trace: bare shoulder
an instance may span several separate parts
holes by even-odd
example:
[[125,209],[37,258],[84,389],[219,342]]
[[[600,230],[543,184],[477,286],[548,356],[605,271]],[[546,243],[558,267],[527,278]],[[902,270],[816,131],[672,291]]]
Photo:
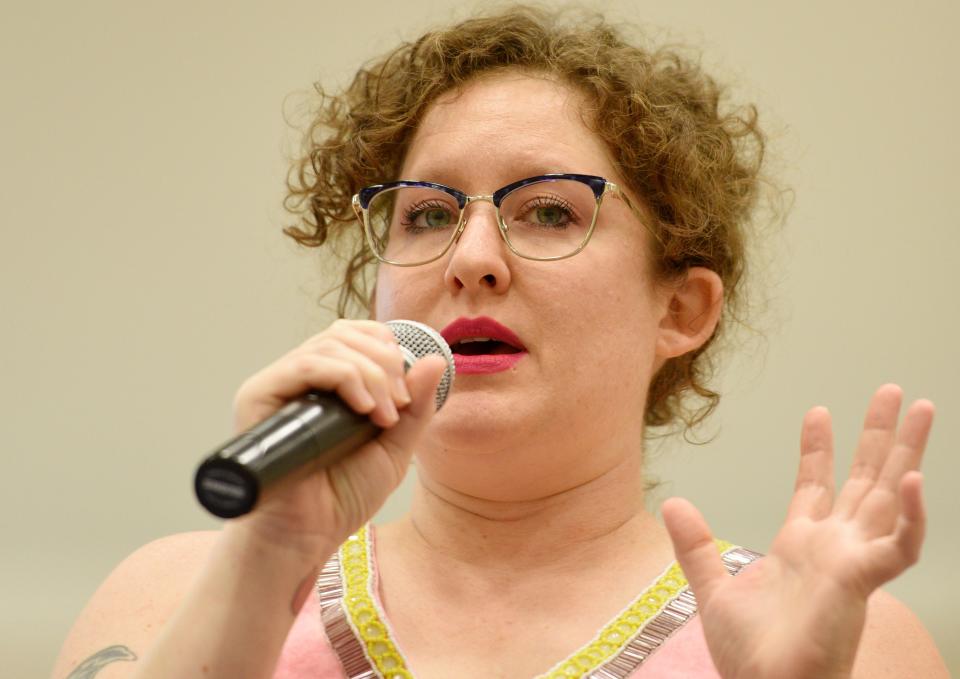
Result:
[[923,677],[927,679],[949,679],[949,673],[931,637],[915,614],[903,603],[887,592],[879,590],[869,598],[865,625],[853,672],[854,679],[872,679],[912,677]]
[[52,675],[53,679],[95,676],[100,666],[135,659],[152,640],[163,624],[173,613],[206,559],[217,536],[217,530],[177,534],[155,540],[138,549],[119,564],[97,589],[74,624],[63,645]]

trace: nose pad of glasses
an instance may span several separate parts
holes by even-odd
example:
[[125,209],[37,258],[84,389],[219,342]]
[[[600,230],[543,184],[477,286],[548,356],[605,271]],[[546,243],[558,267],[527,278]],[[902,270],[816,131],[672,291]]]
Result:
[[489,214],[482,214],[476,213],[469,215],[465,209],[461,214],[461,220],[459,225],[455,234],[454,242],[459,244],[463,234],[467,229],[467,223],[472,220],[474,232],[479,232],[474,236],[482,234],[485,238],[490,233],[488,229],[493,228],[493,236],[502,243],[504,239],[504,235],[498,212],[491,205],[491,210]]
[[471,217],[468,213],[468,209],[472,203],[479,202],[487,202],[491,203],[491,216],[495,225],[499,226],[499,211],[493,202],[493,196],[479,195],[481,196],[472,196],[468,197],[466,202],[460,212],[460,218],[453,239],[453,243],[459,243],[460,239],[466,228],[466,224]]

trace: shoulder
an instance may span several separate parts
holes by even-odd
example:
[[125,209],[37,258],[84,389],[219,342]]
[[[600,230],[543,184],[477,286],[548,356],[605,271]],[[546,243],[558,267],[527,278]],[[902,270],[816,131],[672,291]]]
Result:
[[949,673],[931,637],[915,614],[903,603],[887,592],[878,589],[868,600],[866,620],[852,675],[854,679],[873,679],[909,677],[923,677],[931,679],[949,679]]
[[145,643],[173,613],[210,551],[218,531],[204,531],[177,534],[155,540],[138,549],[116,566],[92,596],[71,629],[59,655],[53,677],[62,677],[87,658],[109,651],[111,656],[131,653],[128,648],[145,648]]
[[[138,610],[145,610],[155,606],[162,607],[172,599],[179,600],[178,594],[182,594],[206,559],[219,532],[215,531],[199,531],[172,535],[155,540],[139,548],[125,559],[112,571],[94,594],[87,608],[108,605],[112,607],[136,606]],[[141,595],[134,600],[131,595]]]

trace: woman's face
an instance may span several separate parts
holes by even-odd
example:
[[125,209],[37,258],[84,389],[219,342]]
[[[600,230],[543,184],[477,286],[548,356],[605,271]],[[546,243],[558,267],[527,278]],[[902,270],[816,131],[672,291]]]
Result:
[[[498,230],[493,204],[483,201],[468,205],[462,238],[438,261],[411,268],[379,266],[374,317],[382,321],[398,318],[415,319],[442,330],[458,319],[491,318],[516,334],[526,351],[517,362],[494,372],[458,373],[454,390],[432,425],[428,443],[418,456],[421,474],[470,494],[493,499],[528,499],[540,493],[557,492],[597,476],[640,450],[645,399],[650,379],[663,360],[657,353],[658,324],[669,303],[669,295],[652,285],[647,263],[647,233],[636,215],[621,201],[609,195],[601,207],[592,239],[584,250],[569,259],[545,262],[522,259],[509,251]],[[514,73],[473,80],[459,96],[445,95],[429,108],[411,142],[399,178],[443,183],[472,195],[489,194],[512,181],[552,172],[598,175],[624,186],[601,140],[581,121],[579,95],[550,80]]]

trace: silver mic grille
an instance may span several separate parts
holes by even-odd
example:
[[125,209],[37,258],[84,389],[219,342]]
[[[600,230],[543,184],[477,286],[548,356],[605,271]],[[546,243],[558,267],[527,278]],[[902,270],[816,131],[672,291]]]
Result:
[[438,411],[444,403],[453,385],[455,374],[455,366],[452,353],[448,345],[439,333],[431,327],[415,321],[405,320],[393,320],[386,323],[396,338],[409,363],[413,362],[429,354],[437,354],[441,356],[447,361],[447,366],[436,390],[436,407]]

